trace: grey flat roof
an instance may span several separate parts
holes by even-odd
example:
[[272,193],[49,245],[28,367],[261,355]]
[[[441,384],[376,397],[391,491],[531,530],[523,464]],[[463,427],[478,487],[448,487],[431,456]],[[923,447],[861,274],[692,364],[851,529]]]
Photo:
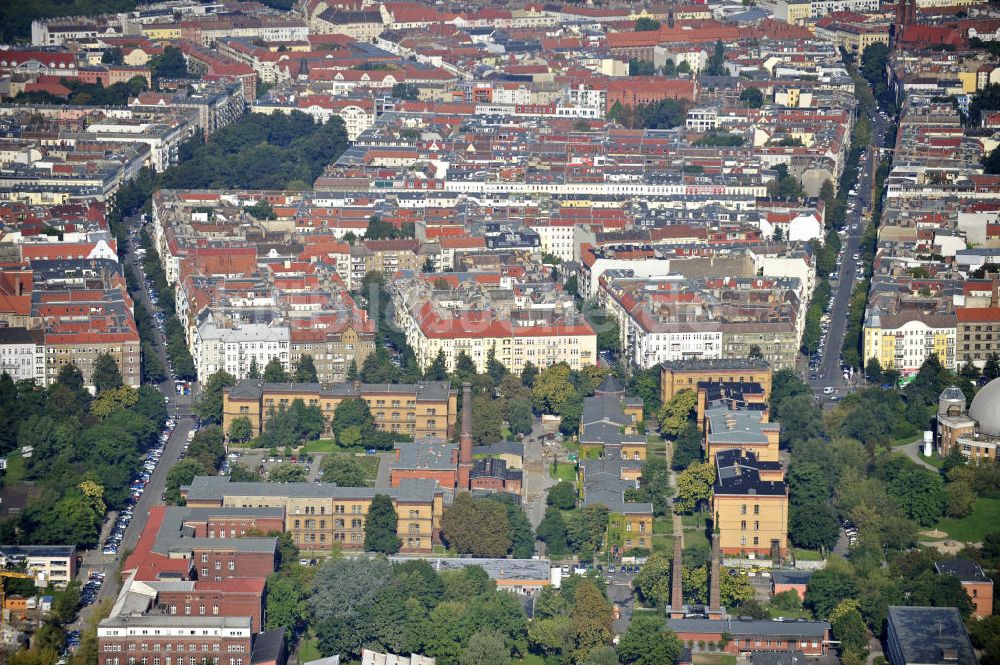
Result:
[[232,616],[202,616],[151,614],[147,615],[113,615],[100,622],[101,627],[109,627],[133,625],[138,626],[176,626],[195,629],[200,628],[250,628],[251,622],[251,616],[236,617]]
[[378,494],[385,494],[400,501],[430,501],[438,490],[437,483],[429,479],[403,479],[397,488],[341,487],[333,483],[324,483],[318,484],[306,482],[293,483],[251,482],[232,482],[229,476],[197,476],[187,490],[189,500],[212,501],[221,501],[227,496],[276,497],[330,499],[369,499]]
[[703,618],[685,618],[683,619],[667,619],[667,625],[676,632],[707,633],[727,633],[733,636],[763,636],[800,638],[805,637],[820,639],[830,628],[830,623],[823,621],[773,621],[734,619],[730,618],[718,620]]
[[[471,566],[479,566],[483,568],[491,579],[496,581],[525,580],[547,582],[550,578],[551,562],[546,559],[469,558],[433,558],[419,557],[420,560],[425,560],[437,570],[459,570]],[[401,562],[417,558],[418,557],[392,556],[391,560]]]
[[772,581],[777,584],[808,584],[814,571],[799,570],[771,570]]
[[674,371],[709,371],[733,369],[766,369],[771,367],[766,360],[754,358],[733,358],[729,359],[696,359],[669,361],[661,363],[662,368]]
[[513,441],[502,441],[473,447],[473,454],[498,455],[510,454],[523,457],[524,448],[522,443]]
[[458,446],[454,443],[437,440],[424,440],[413,442],[402,442],[394,444],[397,458],[390,461],[390,466],[394,469],[407,469],[450,470],[455,468],[457,459],[456,452]]
[[[924,665],[947,662],[958,665],[976,665],[977,661],[969,638],[957,608],[941,607],[914,607],[892,606],[888,608],[889,640],[895,636],[905,663],[920,664]],[[943,650],[953,650],[958,658],[945,660]]]
[[72,557],[77,549],[74,545],[0,545],[0,556],[9,557],[19,556],[52,557]]
[[[212,516],[223,516],[227,514],[240,515],[256,514],[249,509],[237,508],[230,514],[228,508],[203,509],[180,507],[171,507],[166,511],[161,525],[151,549],[153,552],[166,555],[172,552],[188,553],[197,548],[206,548],[244,552],[256,552],[273,553],[277,547],[277,538],[271,537],[214,538],[195,537],[192,529],[183,523],[195,517],[203,519]],[[273,507],[259,510],[267,510],[273,512]],[[277,509],[282,517],[284,511]]]
[[259,399],[264,392],[313,393],[329,397],[353,397],[383,393],[388,395],[397,394],[412,394],[417,401],[447,399],[451,391],[450,383],[442,381],[430,381],[411,384],[360,384],[356,387],[354,383],[346,382],[326,384],[314,383],[266,383],[259,380],[245,379],[237,382],[235,386],[228,389],[228,393],[231,399]]

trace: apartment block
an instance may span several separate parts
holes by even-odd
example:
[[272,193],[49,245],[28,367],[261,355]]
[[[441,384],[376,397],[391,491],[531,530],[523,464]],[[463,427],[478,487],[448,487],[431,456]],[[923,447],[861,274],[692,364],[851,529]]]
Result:
[[33,330],[17,327],[0,328],[0,373],[7,373],[14,381],[27,380],[33,380],[40,385],[45,385],[46,381],[45,362],[45,350],[44,333],[40,330]]
[[464,353],[470,357],[479,372],[484,372],[490,349],[511,372],[520,372],[527,361],[541,367],[563,362],[575,369],[597,363],[596,334],[577,309],[570,296],[539,280],[504,278],[500,275],[469,275],[457,273],[421,275],[402,273],[390,285],[396,323],[404,333],[420,367],[426,370],[442,352],[449,371],[453,370],[459,354]]

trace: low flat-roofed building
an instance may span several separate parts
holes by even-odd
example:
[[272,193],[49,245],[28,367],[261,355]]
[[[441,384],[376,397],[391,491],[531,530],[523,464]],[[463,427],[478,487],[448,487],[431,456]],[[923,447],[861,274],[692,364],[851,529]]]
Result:
[[674,631],[683,642],[691,644],[718,644],[725,634],[729,638],[723,651],[727,653],[740,653],[750,651],[770,651],[785,652],[795,649],[809,656],[818,656],[827,654],[831,628],[829,622],[792,620],[781,621],[747,620],[728,617],[723,619],[693,618],[667,619],[667,627]]
[[[471,558],[467,557],[455,558],[431,558],[421,557],[420,560],[426,561],[437,570],[459,570],[471,566],[481,566],[489,577],[496,582],[498,588],[513,592],[527,595],[538,591],[551,584],[551,569],[552,565],[548,559]],[[410,561],[412,557],[400,556],[391,556],[392,561]]]
[[367,649],[362,649],[362,665],[435,665],[436,659],[416,654],[412,654],[405,656],[389,653],[383,653],[374,651]]
[[0,549],[0,567],[16,567],[36,576],[36,585],[42,587],[50,585],[64,587],[74,578],[77,571],[76,549],[74,545],[2,545]]
[[395,443],[393,455],[389,460],[390,470],[390,483],[392,487],[399,487],[401,481],[406,478],[425,478],[437,481],[442,487],[450,489],[457,487],[458,470],[458,445],[449,441],[428,438],[420,441]]
[[813,573],[807,570],[771,570],[771,590],[772,596],[786,591],[792,590],[796,592],[801,600],[803,600],[810,580]]
[[888,610],[887,626],[885,640],[885,654],[892,665],[976,665],[978,661],[958,609],[947,607],[918,607],[890,606]]

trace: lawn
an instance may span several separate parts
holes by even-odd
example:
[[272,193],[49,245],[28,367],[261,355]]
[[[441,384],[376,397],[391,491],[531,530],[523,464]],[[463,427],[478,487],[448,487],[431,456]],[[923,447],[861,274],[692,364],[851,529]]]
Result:
[[360,465],[364,472],[366,480],[368,480],[373,487],[378,473],[380,462],[380,457],[373,455],[365,455],[361,456],[355,455],[354,457],[356,462]]
[[674,539],[672,535],[672,520],[670,516],[655,518],[653,526],[653,536],[652,541],[653,545],[652,550],[670,554],[673,551]]
[[807,561],[822,561],[822,556],[819,551],[799,548],[793,548],[794,557],[798,560]]
[[696,654],[692,656],[694,665],[735,665],[737,659],[736,655],[724,654]]
[[18,453],[13,453],[7,456],[7,466],[4,481],[4,485],[13,485],[23,482],[26,474],[26,460]]
[[666,442],[659,435],[647,435],[647,459],[664,458],[666,454]]
[[780,609],[769,605],[768,608],[772,619],[776,619],[783,616],[786,619],[811,619],[812,617],[811,613],[807,610],[803,608],[791,609]]
[[318,649],[318,640],[314,638],[315,639],[303,639],[300,643],[298,650],[298,663],[305,663],[322,658],[322,656]]
[[965,542],[980,542],[986,534],[997,530],[997,526],[1000,522],[1000,499],[978,498],[973,511],[969,516],[957,519],[943,519],[937,524],[936,528],[947,533],[954,540]]
[[566,462],[560,462],[550,467],[550,476],[554,479],[575,483],[577,478],[576,469],[574,464]]
[[331,439],[321,439],[314,441],[310,441],[306,443],[300,448],[300,452],[308,454],[315,453],[330,453],[343,451],[344,449],[337,445],[335,441]]
[[702,513],[694,513],[689,515],[687,514],[681,515],[682,524],[685,528],[685,530],[696,527],[703,531],[706,529],[706,516]]

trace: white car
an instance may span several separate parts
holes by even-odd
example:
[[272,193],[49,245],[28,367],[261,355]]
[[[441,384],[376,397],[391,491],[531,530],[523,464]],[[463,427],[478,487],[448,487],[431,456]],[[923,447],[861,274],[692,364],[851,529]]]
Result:
[[834,392],[834,388],[830,386],[828,386],[823,389],[823,394],[826,395],[832,395]]

